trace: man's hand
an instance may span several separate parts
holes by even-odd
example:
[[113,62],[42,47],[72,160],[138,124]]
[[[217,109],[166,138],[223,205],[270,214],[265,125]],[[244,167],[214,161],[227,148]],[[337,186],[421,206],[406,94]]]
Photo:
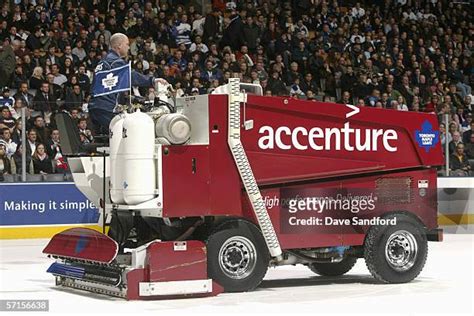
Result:
[[165,79],[161,78],[156,78],[154,81],[154,83],[155,85],[159,83],[163,85],[169,85],[169,84]]

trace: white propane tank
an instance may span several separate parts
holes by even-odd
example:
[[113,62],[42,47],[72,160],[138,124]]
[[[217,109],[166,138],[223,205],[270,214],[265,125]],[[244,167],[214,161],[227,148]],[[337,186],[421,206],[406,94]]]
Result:
[[156,181],[156,173],[154,159],[154,148],[155,142],[154,123],[151,117],[137,109],[136,112],[127,116],[123,122],[122,145],[123,151],[119,151],[119,155],[123,155],[124,163],[123,170],[124,176],[122,184],[124,201],[129,205],[135,205],[149,200],[155,197]]
[[120,204],[124,204],[123,191],[122,185],[124,176],[123,172],[124,168],[123,163],[123,156],[118,154],[119,151],[122,144],[122,132],[124,120],[127,114],[121,114],[114,116],[109,126],[109,134],[110,142],[109,140],[110,152],[110,198],[113,203]]

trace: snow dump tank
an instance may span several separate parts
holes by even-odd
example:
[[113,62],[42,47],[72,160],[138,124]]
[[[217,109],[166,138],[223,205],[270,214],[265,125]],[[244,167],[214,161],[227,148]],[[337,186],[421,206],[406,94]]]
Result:
[[424,168],[443,165],[443,160],[441,152],[439,129],[436,115],[366,107],[360,108],[350,105],[298,100],[291,98],[264,97],[249,95],[245,107],[247,121],[252,121],[252,128],[242,131],[242,141],[259,184],[266,184],[360,174],[393,170],[405,170],[409,168]]

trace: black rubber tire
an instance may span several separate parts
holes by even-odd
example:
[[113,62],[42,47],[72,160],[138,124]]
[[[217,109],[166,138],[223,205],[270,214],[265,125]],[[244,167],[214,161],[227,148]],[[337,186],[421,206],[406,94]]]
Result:
[[[244,223],[234,227],[227,227],[213,233],[207,238],[207,252],[208,276],[218,283],[224,288],[225,292],[243,292],[255,289],[262,281],[267,271],[270,258],[265,241],[259,229],[254,225],[250,223]],[[246,238],[254,245],[256,252],[256,262],[255,266],[251,272],[247,277],[240,279],[233,279],[225,274],[219,264],[219,252],[224,243],[230,238],[236,236],[241,236]]]
[[[427,258],[428,250],[428,245],[425,230],[415,219],[403,214],[390,215],[384,218],[390,219],[396,217],[397,221],[397,225],[380,225],[371,227],[366,237],[364,245],[364,256],[367,268],[374,277],[379,281],[383,283],[406,283],[411,281],[417,277],[424,267]],[[398,230],[403,230],[407,231],[413,235],[417,244],[418,250],[415,260],[414,265],[406,271],[397,271],[388,263],[385,254],[385,247],[390,235]]]
[[312,263],[308,265],[309,269],[315,273],[322,276],[339,276],[343,275],[351,270],[357,261],[357,257],[345,257],[342,261],[335,263]]

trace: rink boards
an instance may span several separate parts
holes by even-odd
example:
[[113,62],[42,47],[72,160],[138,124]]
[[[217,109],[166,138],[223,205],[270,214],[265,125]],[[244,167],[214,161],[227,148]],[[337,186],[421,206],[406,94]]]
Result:
[[99,217],[99,213],[97,209],[75,186],[73,182],[52,182],[50,183],[10,183],[0,184],[0,239],[35,238],[47,238],[68,228],[80,226],[87,227],[97,230],[102,230],[98,225]]
[[[88,227],[99,231],[103,229],[98,225],[99,217],[99,211],[75,186],[73,182],[59,182],[55,183],[10,183],[0,184],[0,239],[39,238],[48,238],[59,232],[72,227]],[[474,224],[474,178],[438,178],[438,208],[439,212],[438,221],[440,226],[462,226]]]

